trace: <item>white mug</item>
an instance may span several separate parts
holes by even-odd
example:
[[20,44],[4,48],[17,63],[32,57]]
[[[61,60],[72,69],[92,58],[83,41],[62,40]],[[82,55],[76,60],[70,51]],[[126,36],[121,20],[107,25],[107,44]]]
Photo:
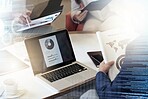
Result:
[[13,79],[6,79],[6,81],[5,79],[3,83],[4,85],[5,95],[11,96],[16,94],[17,92],[18,85],[16,81]]

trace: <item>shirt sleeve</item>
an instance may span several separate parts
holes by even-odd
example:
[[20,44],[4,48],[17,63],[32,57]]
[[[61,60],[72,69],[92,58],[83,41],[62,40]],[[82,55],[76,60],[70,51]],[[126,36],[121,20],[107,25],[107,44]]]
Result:
[[78,13],[80,11],[79,8],[80,6],[74,1],[76,0],[71,0],[71,18],[74,23],[79,24],[79,22],[78,22],[73,19],[74,15]]
[[99,97],[106,97],[106,92],[110,90],[111,90],[111,81],[108,76],[109,75],[106,75],[103,71],[102,73],[101,71],[97,73],[96,78],[96,90]]

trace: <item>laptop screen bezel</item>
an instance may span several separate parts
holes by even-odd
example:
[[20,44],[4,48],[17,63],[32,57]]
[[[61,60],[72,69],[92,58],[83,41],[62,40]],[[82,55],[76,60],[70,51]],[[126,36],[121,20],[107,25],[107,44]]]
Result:
[[[31,64],[32,68],[34,64],[31,60],[32,55],[31,57],[29,53],[32,53],[36,51],[34,51],[30,48],[29,47],[28,45],[31,41],[37,39],[35,40],[39,41],[39,39],[45,38],[50,36],[57,35],[57,34],[65,32],[65,33],[67,37],[68,42],[69,40],[70,45],[69,46],[71,49],[73,59],[66,62],[63,62],[52,66],[47,68],[47,70],[43,72],[42,73],[53,70],[54,69],[61,68],[59,67],[64,66],[72,63],[76,61],[75,55],[73,49],[69,35],[67,30],[65,30],[67,29],[61,30],[54,32],[50,33],[36,37],[30,38],[25,40],[25,43],[28,54]],[[34,74],[38,74],[39,73],[35,73],[34,69],[33,72],[34,70]],[[42,55],[43,57],[43,52]]]
[[[60,12],[62,13],[63,7],[63,5],[60,5],[62,0],[58,0],[58,4],[57,2],[54,1],[56,0],[48,0],[50,1],[46,1],[39,4],[34,7],[30,16],[30,19],[33,20],[47,16],[55,13]],[[43,6],[42,9],[44,11],[40,11],[42,12],[38,15],[40,16],[36,16],[37,11],[39,14],[39,10],[42,10],[38,8],[40,7],[38,6],[42,5]],[[55,4],[56,6],[55,5],[56,9],[52,8]],[[46,12],[46,16],[45,14]]]

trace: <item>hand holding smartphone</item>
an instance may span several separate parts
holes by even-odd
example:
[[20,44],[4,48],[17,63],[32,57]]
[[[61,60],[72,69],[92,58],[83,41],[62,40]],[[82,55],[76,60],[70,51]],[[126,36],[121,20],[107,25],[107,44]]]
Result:
[[78,22],[82,22],[86,17],[88,12],[87,10],[83,11],[77,11],[77,12],[73,17],[74,20]]
[[87,53],[95,65],[97,68],[103,60],[103,57],[101,51],[89,51],[91,52],[87,52]]

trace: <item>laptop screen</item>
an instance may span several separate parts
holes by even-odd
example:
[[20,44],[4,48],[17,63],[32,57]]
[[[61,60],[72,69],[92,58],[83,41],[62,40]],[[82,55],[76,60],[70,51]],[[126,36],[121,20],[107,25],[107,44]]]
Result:
[[62,1],[63,0],[47,0],[47,1],[40,3],[34,7],[34,8],[30,16],[31,20],[32,20],[44,17],[57,12],[62,12],[63,6],[60,6],[60,5]]
[[69,36],[67,30],[63,30],[59,31],[51,33],[37,37],[25,40],[25,42],[28,53],[30,59],[34,74],[43,73],[47,71],[55,69],[60,67],[64,65],[66,65],[72,62],[76,61],[72,47]]

